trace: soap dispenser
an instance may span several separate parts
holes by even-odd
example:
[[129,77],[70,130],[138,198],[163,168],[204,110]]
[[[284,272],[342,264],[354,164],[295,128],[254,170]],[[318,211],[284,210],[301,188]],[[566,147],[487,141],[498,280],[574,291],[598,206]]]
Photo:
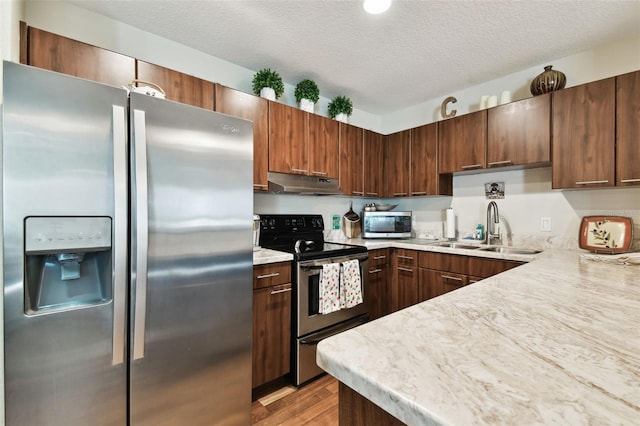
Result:
[[479,240],[483,240],[484,238],[484,228],[482,224],[478,224],[476,228],[475,237],[475,239]]

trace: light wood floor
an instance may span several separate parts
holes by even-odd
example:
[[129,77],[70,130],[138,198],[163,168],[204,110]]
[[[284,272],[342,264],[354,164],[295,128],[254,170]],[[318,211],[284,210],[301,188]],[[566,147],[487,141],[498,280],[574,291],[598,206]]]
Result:
[[277,426],[281,425],[294,426],[312,425],[317,426],[338,426],[338,381],[328,374],[324,376],[299,388],[291,386],[283,386],[263,395],[259,395],[259,398],[252,403],[252,425],[269,426]]

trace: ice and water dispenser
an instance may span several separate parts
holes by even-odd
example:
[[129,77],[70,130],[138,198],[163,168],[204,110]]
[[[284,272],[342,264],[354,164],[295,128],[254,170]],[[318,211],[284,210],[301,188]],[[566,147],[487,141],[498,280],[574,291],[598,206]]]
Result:
[[24,310],[26,315],[36,315],[74,309],[107,303],[112,300],[112,258],[111,217],[26,217],[25,222],[25,303]]

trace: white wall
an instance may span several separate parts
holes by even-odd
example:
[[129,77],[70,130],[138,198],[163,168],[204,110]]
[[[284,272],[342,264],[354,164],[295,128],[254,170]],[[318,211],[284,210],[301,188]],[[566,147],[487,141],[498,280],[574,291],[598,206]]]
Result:
[[498,95],[505,90],[512,92],[513,101],[524,99],[532,96],[529,88],[531,80],[543,71],[544,65],[553,65],[553,68],[564,72],[567,78],[567,87],[573,86],[633,71],[640,69],[640,37],[603,46],[564,58],[550,59],[545,63],[473,87],[465,88],[453,93],[443,93],[442,96],[386,115],[382,119],[382,133],[387,134],[441,120],[440,109],[442,101],[449,96],[454,96],[458,102],[449,105],[448,111],[455,109],[458,115],[479,110],[480,96],[485,95]]

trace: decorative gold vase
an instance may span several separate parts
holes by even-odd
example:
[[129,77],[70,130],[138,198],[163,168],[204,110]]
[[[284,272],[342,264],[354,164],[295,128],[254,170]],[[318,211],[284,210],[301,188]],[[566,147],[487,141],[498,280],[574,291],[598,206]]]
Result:
[[552,65],[544,66],[544,71],[533,79],[530,86],[531,93],[535,96],[562,89],[566,86],[566,77],[564,73],[560,71],[552,69]]

